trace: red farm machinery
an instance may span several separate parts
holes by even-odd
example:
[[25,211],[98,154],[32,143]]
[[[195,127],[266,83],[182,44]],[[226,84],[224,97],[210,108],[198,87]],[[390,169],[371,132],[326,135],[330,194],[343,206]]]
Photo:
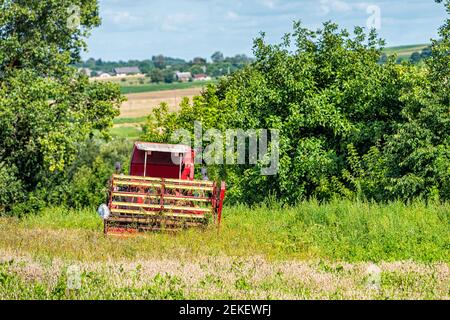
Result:
[[129,175],[115,174],[111,177],[108,204],[100,206],[99,213],[104,222],[104,230],[105,234],[123,235],[136,233],[142,231],[176,231],[192,227],[200,227],[205,226],[212,222],[219,226],[221,221],[222,206],[225,194],[225,182],[220,183],[204,180],[194,180],[194,166],[195,152],[189,146],[141,142],[135,142],[133,150]]

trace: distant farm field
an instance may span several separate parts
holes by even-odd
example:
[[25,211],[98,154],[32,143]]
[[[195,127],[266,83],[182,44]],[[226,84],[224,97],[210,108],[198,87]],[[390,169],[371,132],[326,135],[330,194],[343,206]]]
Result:
[[419,53],[428,46],[430,45],[428,44],[418,44],[414,45],[409,45],[385,48],[384,51],[387,55],[391,55],[396,54],[398,58],[402,60],[409,59],[411,55],[415,52]]
[[200,94],[204,87],[196,87],[194,88],[175,90],[165,90],[152,92],[148,92],[129,94],[126,95],[127,101],[122,104],[120,118],[133,118],[146,116],[151,113],[152,110],[163,102],[165,102],[169,105],[169,109],[173,111],[177,110],[180,103],[184,97],[192,98],[195,96]]
[[140,124],[144,122],[146,117],[151,113],[154,108],[158,106],[163,102],[167,103],[170,111],[177,111],[179,105],[184,97],[191,99],[195,96],[200,94],[202,90],[202,86],[193,88],[176,90],[167,90],[129,94],[126,95],[127,100],[122,105],[120,110],[121,112],[120,116],[114,120],[114,126],[111,132],[114,136],[135,139],[138,137],[141,131]]
[[110,82],[115,83],[120,85],[122,94],[138,93],[149,92],[161,91],[166,90],[176,90],[193,88],[204,87],[212,83],[216,83],[218,80],[202,81],[185,82],[161,83],[152,83],[149,77],[144,75],[138,75],[134,76],[117,77],[103,78],[91,78],[92,81],[106,82]]
[[121,138],[126,138],[132,140],[138,140],[139,137],[142,131],[139,123],[131,123],[127,124],[119,125],[114,125],[112,129],[111,128],[111,133],[114,137]]
[[210,83],[215,83],[211,81],[209,82],[197,82],[175,83],[168,84],[166,83],[157,84],[151,83],[147,84],[129,85],[121,85],[121,92],[124,94],[138,93],[151,92],[170,90],[178,90],[196,88],[203,88]]

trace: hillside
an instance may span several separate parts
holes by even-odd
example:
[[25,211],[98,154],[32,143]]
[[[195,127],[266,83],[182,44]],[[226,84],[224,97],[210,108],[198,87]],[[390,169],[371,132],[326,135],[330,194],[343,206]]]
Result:
[[396,54],[399,59],[403,61],[404,60],[408,60],[414,52],[422,53],[422,49],[423,50],[429,46],[429,44],[415,44],[413,45],[408,45],[400,46],[388,47],[384,49],[384,51],[388,56]]

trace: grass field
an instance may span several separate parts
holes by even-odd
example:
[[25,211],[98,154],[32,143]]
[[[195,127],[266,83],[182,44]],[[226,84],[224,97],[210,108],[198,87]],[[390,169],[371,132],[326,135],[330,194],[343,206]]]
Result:
[[[59,208],[48,209],[38,215],[21,219],[0,218],[0,299],[21,298],[35,298],[56,299],[64,298],[113,299],[181,299],[228,298],[243,299],[344,299],[449,299],[450,293],[450,205],[426,205],[419,202],[409,205],[398,203],[383,205],[338,201],[323,205],[310,201],[293,208],[268,207],[248,208],[244,206],[227,207],[224,211],[224,223],[219,233],[214,227],[206,230],[189,230],[175,235],[163,234],[149,234],[123,239],[103,236],[101,222],[93,210],[76,211]],[[67,269],[71,266],[79,267],[82,285],[79,291],[67,292]],[[379,285],[375,288],[368,286],[369,276],[367,272],[373,262],[380,268]]]
[[123,137],[135,140],[139,137],[141,130],[140,126],[145,120],[146,116],[148,116],[154,108],[158,106],[163,102],[167,103],[171,111],[176,111],[179,105],[184,97],[191,99],[196,95],[201,94],[202,87],[195,87],[195,88],[176,90],[168,90],[130,94],[126,95],[127,99],[121,106],[121,115],[114,120],[114,126],[111,131],[112,135],[119,137]]
[[152,92],[148,92],[129,94],[126,95],[127,101],[124,102],[121,107],[121,113],[120,118],[141,118],[146,116],[151,113],[152,110],[163,102],[167,103],[171,111],[175,111],[178,110],[179,105],[184,97],[190,98],[191,99],[202,92],[203,87],[196,87],[194,88],[175,90],[165,90]]
[[131,124],[136,124],[145,122],[146,116],[141,116],[143,117],[125,118],[119,117],[121,118],[115,118],[113,122],[115,126],[116,125]]
[[206,87],[205,86],[211,83],[216,83],[213,81],[198,81],[200,82],[195,82],[177,83],[179,82],[168,84],[164,83],[156,84],[153,83],[140,85],[135,85],[125,86],[121,85],[121,92],[124,94],[140,93],[147,92],[152,92],[170,90],[176,90],[196,88]]
[[142,131],[139,125],[140,124],[126,124],[122,125],[115,125],[110,131],[113,136],[119,138],[127,138],[131,140],[137,140],[141,134]]
[[396,54],[399,59],[404,60],[409,59],[413,52],[420,52],[430,44],[417,44],[415,45],[409,45],[385,48],[384,51],[387,55],[391,55]]

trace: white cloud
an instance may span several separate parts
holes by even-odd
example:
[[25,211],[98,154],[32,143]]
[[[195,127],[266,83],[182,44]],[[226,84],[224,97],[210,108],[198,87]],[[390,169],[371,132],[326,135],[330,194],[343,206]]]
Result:
[[339,0],[321,0],[320,3],[321,10],[324,15],[326,15],[332,11],[341,12],[348,12],[352,10],[352,6],[349,4],[343,1]]
[[357,10],[366,10],[366,8],[370,5],[367,3],[363,2],[353,3],[349,3],[345,1],[341,0],[320,0],[320,6],[321,12],[324,16],[325,15],[329,14],[330,12],[345,13],[352,12],[350,11]]
[[139,30],[143,28],[151,19],[141,14],[137,14],[126,10],[113,10],[109,9],[104,11],[101,16],[102,18],[102,28],[105,28],[110,31],[124,31]]
[[276,0],[263,0],[262,2],[263,6],[268,7],[266,8],[274,9],[276,4],[275,1]]
[[168,15],[164,18],[162,23],[161,28],[164,31],[186,31],[189,27],[190,24],[194,21],[195,17],[193,14],[189,14],[180,13],[176,14],[172,14]]
[[225,16],[225,18],[226,20],[235,21],[239,19],[239,15],[236,12],[232,11],[228,11]]
[[109,19],[115,24],[121,25],[124,24],[130,24],[128,23],[134,24],[142,21],[140,17],[130,14],[130,12],[126,11],[118,11],[116,12],[109,12],[106,14]]

